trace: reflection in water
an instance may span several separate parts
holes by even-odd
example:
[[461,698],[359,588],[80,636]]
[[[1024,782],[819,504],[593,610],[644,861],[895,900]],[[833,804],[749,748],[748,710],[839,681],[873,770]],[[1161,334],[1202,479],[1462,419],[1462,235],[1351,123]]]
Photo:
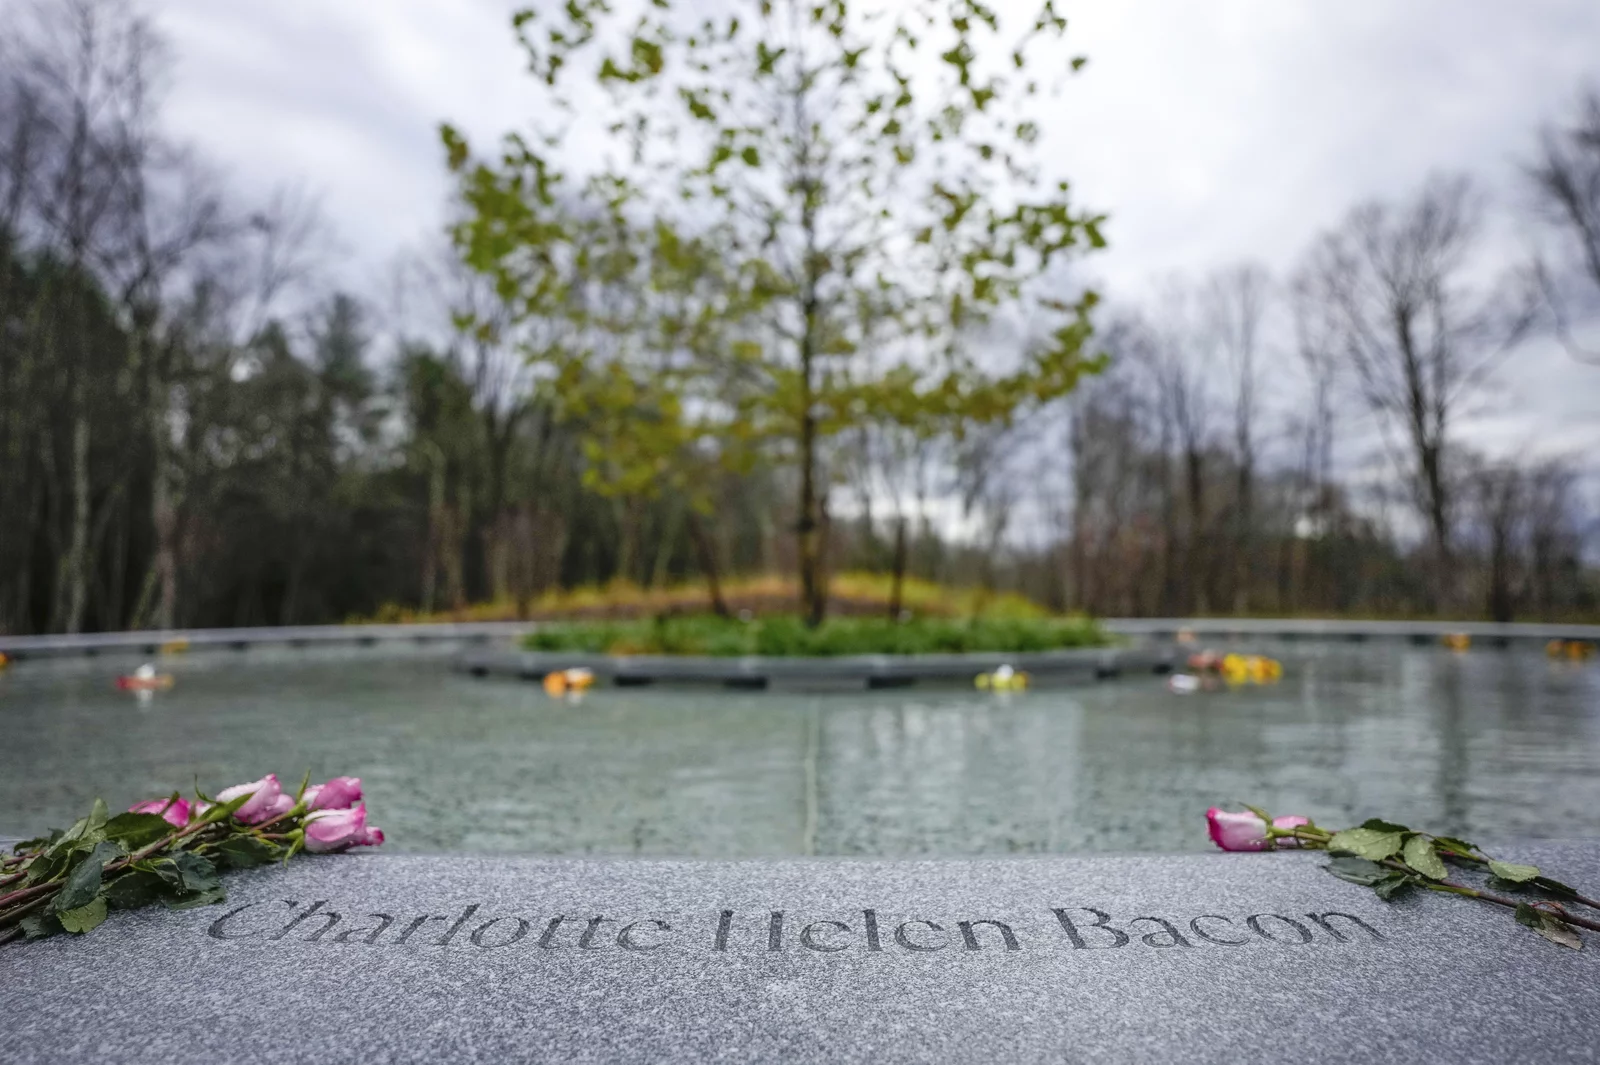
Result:
[[1379,815],[1466,836],[1600,836],[1600,664],[1551,663],[1537,653],[1485,650],[1457,656],[1431,648],[1287,644],[1284,682],[1227,693],[1172,696],[1157,678],[1130,678],[1090,687],[996,696],[958,689],[812,694],[598,688],[578,704],[550,700],[537,686],[453,676],[437,653],[265,651],[175,659],[176,687],[142,704],[111,687],[119,664],[106,660],[24,664],[0,679],[0,834],[24,835],[74,818],[97,792],[119,805],[198,781],[210,790],[274,769],[282,775],[353,773],[365,778],[373,814],[396,850],[708,855],[815,854],[913,855],[1042,853],[1081,850],[1187,850],[1207,847],[1201,812],[1210,804],[1244,800],[1336,825]]

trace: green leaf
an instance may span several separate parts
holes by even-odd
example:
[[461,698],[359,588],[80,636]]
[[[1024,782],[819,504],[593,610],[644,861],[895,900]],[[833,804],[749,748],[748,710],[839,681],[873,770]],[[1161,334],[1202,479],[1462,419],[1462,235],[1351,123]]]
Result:
[[1364,886],[1372,886],[1389,875],[1390,871],[1374,862],[1361,858],[1349,856],[1340,856],[1333,858],[1325,868],[1333,875],[1341,879]]
[[1516,883],[1520,883],[1531,880],[1540,875],[1538,867],[1530,865],[1502,862],[1490,859],[1489,868],[1493,875],[1502,879]]
[[1396,872],[1389,875],[1374,885],[1374,890],[1379,898],[1388,901],[1396,894],[1410,888],[1414,883],[1416,878]]
[[1400,850],[1402,845],[1402,831],[1382,830],[1363,827],[1344,830],[1334,834],[1328,842],[1327,849],[1332,852],[1347,852],[1376,862],[1392,856]]
[[1362,823],[1361,828],[1386,833],[1391,833],[1395,832],[1406,833],[1411,831],[1408,827],[1379,819],[1373,818]]
[[1435,838],[1436,845],[1445,850],[1467,855],[1471,855],[1476,849],[1475,845],[1458,838],[1440,836]]
[[167,908],[174,910],[184,910],[226,901],[226,890],[220,885],[180,899],[166,897],[162,900]]
[[103,830],[107,823],[109,816],[109,811],[107,805],[103,799],[97,797],[94,801],[87,822],[87,827],[85,831],[85,835]]
[[220,883],[215,866],[205,857],[189,852],[180,852],[171,859],[179,872],[181,887],[186,891],[206,891],[216,888]]
[[138,869],[125,873],[108,882],[103,894],[109,906],[115,909],[132,909],[148,905],[158,900],[170,890],[165,880],[158,874],[149,870]]
[[216,823],[228,818],[253,797],[254,792],[248,792],[224,803],[215,804],[208,808],[202,816],[201,821],[208,823]]
[[1548,912],[1525,903],[1519,903],[1514,914],[1517,921],[1551,942],[1574,949],[1582,949],[1582,940],[1574,930],[1557,916]]
[[26,938],[30,940],[44,938],[55,934],[61,931],[61,925],[54,913],[41,913],[23,919],[19,924]]
[[71,864],[73,851],[67,850],[59,852],[51,851],[34,858],[28,865],[26,882],[30,886],[55,879]]
[[116,843],[102,842],[72,868],[61,890],[52,901],[51,908],[55,913],[63,913],[86,905],[99,894],[104,865],[122,855],[121,849]]
[[242,836],[227,839],[214,846],[208,853],[217,867],[224,870],[250,868],[269,863],[277,858],[279,849],[270,842],[253,837]]
[[103,897],[96,896],[91,902],[83,906],[58,913],[57,917],[63,929],[69,933],[82,934],[95,928],[105,920],[107,913],[107,903]]
[[1429,838],[1422,835],[1412,835],[1404,844],[1402,857],[1406,864],[1430,879],[1441,880],[1447,876],[1447,870]]
[[107,822],[104,830],[106,839],[119,842],[130,851],[139,850],[175,831],[174,827],[157,813],[120,813]]
[[1265,823],[1271,825],[1273,818],[1268,812],[1261,808],[1247,803],[1240,803],[1243,807]]
[[1542,875],[1535,878],[1533,882],[1534,886],[1551,893],[1569,898],[1576,898],[1579,894],[1577,890],[1564,883]]

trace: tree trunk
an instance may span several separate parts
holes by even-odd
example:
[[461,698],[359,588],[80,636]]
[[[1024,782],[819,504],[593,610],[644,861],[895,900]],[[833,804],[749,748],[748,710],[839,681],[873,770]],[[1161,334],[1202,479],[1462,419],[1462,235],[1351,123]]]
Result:
[[82,387],[80,383],[75,389],[78,406],[73,425],[71,472],[73,509],[67,550],[62,560],[60,582],[58,586],[59,628],[66,633],[75,634],[81,631],[87,588],[90,515],[89,447],[90,443],[90,426],[82,407]]
[[724,599],[720,584],[713,545],[699,513],[691,506],[687,508],[686,519],[688,529],[696,551],[700,568],[707,584],[707,589],[713,612],[721,618],[731,618],[731,613]]
[[897,519],[893,554],[891,590],[888,611],[891,621],[899,621],[902,612],[903,588],[908,556],[907,533],[907,521],[903,516]]
[[170,481],[170,458],[159,423],[155,431],[155,465],[152,489],[152,516],[156,542],[153,564],[156,581],[157,606],[154,621],[157,629],[172,629],[176,623],[177,579],[177,550],[178,528],[177,510]]
[[1205,614],[1209,608],[1203,551],[1204,525],[1205,521],[1204,502],[1203,459],[1200,452],[1192,447],[1185,451],[1186,484],[1188,500],[1189,524],[1185,565],[1188,570],[1182,583],[1188,588],[1187,601],[1189,611],[1198,614]]

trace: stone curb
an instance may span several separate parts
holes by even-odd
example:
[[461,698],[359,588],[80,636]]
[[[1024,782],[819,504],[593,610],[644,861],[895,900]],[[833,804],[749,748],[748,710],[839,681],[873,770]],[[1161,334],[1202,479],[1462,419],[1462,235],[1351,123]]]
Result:
[[573,668],[590,669],[598,679],[622,686],[638,686],[658,683],[707,684],[756,689],[779,686],[860,685],[870,688],[903,687],[920,682],[971,683],[976,675],[1007,665],[1041,679],[1081,683],[1128,674],[1162,674],[1172,670],[1176,652],[1169,648],[1096,648],[1047,652],[914,655],[868,655],[806,658],[799,657],[621,656],[553,652],[475,651],[462,654],[454,663],[455,670],[479,677],[507,677],[540,682],[549,672]]

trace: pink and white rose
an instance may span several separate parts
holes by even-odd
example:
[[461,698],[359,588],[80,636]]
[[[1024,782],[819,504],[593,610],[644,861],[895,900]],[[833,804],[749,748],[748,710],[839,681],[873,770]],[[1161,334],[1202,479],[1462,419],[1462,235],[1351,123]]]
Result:
[[217,802],[225,803],[246,795],[251,797],[232,814],[234,818],[245,824],[255,824],[268,821],[289,811],[294,805],[293,797],[283,794],[277,776],[270,773],[260,780],[223,789],[215,797]]
[[362,799],[361,781],[358,777],[342,776],[331,779],[324,784],[308,786],[301,797],[308,810],[347,810]]
[[[1267,839],[1267,823],[1252,812],[1229,812],[1212,806],[1206,812],[1210,838],[1224,851],[1259,851],[1282,847],[1298,847],[1298,841],[1291,838]],[[1289,829],[1310,823],[1309,819],[1298,815],[1285,815],[1273,819],[1272,826],[1279,829]]]
[[190,805],[187,799],[179,797],[170,799],[155,799],[137,803],[129,808],[129,812],[153,814],[159,815],[170,824],[181,827],[190,820]]
[[314,811],[306,816],[304,830],[304,845],[306,850],[313,853],[325,853],[339,851],[356,846],[377,846],[385,840],[381,828],[365,825],[366,812],[363,804],[346,809],[330,809]]

